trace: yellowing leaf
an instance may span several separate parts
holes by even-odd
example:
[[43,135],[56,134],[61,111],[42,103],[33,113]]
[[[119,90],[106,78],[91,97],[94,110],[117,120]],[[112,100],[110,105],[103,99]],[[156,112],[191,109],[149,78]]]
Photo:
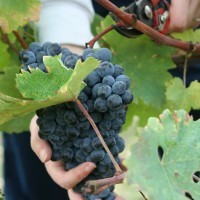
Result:
[[17,75],[16,82],[17,82],[17,86],[20,91],[25,98],[31,98],[37,100],[43,100],[56,96],[56,93],[60,88],[62,86],[66,83],[71,75],[73,70],[71,69],[66,68],[62,63],[59,56],[53,57],[48,56],[44,57],[44,63],[49,73],[45,73],[38,68],[34,69],[30,69],[31,73],[30,73],[26,71],[22,70],[22,73]]
[[200,31],[199,29],[193,30],[194,29],[190,29],[183,32],[179,33],[173,33],[172,36],[178,39],[185,41],[187,41],[195,43],[200,42]]
[[24,1],[18,0],[0,0],[0,26],[6,34],[18,28],[18,26],[22,26],[26,24],[26,23],[30,21],[34,21],[38,19],[39,18],[39,14],[40,8],[39,10],[40,2],[39,0],[22,0]]
[[191,108],[196,109],[200,109],[200,83],[196,81],[193,81],[188,88],[185,88],[181,79],[177,78],[174,79],[168,83],[168,85],[166,93],[167,99],[169,103],[172,107],[173,109],[174,107],[177,109],[184,109],[188,112]]

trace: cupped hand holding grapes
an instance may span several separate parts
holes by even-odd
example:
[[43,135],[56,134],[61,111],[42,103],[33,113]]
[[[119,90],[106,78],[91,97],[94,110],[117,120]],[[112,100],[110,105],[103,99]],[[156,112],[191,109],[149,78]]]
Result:
[[94,163],[90,162],[86,162],[68,171],[65,170],[64,164],[62,161],[58,161],[54,162],[49,159],[51,159],[52,151],[49,145],[46,141],[39,138],[38,133],[39,129],[36,123],[37,118],[36,114],[32,120],[30,125],[31,139],[31,146],[33,150],[42,162],[44,163],[47,170],[50,175],[55,182],[63,188],[68,189],[72,188],[78,183],[82,180],[96,167]]
[[[32,119],[30,124],[31,140],[31,146],[33,150],[41,161],[42,162],[44,163],[47,171],[51,177],[57,184],[63,188],[68,190],[68,194],[70,199],[73,200],[83,200],[82,196],[79,194],[74,192],[72,189],[75,185],[81,181],[86,177],[96,168],[95,164],[91,162],[87,162],[83,163],[76,167],[68,171],[66,171],[64,164],[62,161],[58,161],[54,162],[50,160],[51,158],[52,152],[51,148],[48,143],[44,140],[41,139],[38,135],[39,128],[36,123],[37,118],[36,114]],[[123,200],[121,197],[117,196],[114,200]]]
[[[47,170],[52,179],[59,185],[63,188],[66,189],[70,189],[72,188],[78,183],[86,177],[94,170],[96,166],[94,163],[90,162],[86,162],[68,171],[66,171],[64,164],[62,161],[57,161],[55,162],[51,161],[52,152],[51,148],[48,143],[44,140],[41,139],[38,134],[39,128],[37,125],[36,120],[37,120],[37,116],[35,115],[32,119],[30,124],[31,140],[31,146],[33,150],[42,162],[44,163]],[[82,52],[83,48],[71,45],[70,48],[74,51],[78,53]],[[72,195],[72,192],[69,193]]]

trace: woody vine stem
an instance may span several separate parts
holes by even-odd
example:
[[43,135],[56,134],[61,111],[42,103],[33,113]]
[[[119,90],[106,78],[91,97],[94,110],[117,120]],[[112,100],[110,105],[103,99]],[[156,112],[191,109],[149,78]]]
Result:
[[190,42],[186,42],[172,38],[166,35],[164,35],[140,21],[139,21],[135,15],[127,13],[122,10],[116,6],[108,0],[96,0],[96,2],[115,15],[119,20],[115,25],[111,26],[106,29],[101,33],[95,37],[90,41],[86,44],[92,48],[95,42],[101,37],[105,34],[112,30],[113,30],[114,26],[123,27],[132,27],[137,30],[145,34],[151,38],[154,42],[160,45],[172,46],[173,47],[178,48],[187,52],[191,52],[196,54],[200,54],[200,44],[196,43],[196,44]]

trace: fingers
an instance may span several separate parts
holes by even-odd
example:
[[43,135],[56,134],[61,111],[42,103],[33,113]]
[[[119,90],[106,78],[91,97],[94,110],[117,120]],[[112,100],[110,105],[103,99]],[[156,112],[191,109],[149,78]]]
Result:
[[62,161],[52,162],[54,161],[49,161],[45,163],[46,168],[52,179],[59,185],[63,188],[67,189],[71,189],[72,188],[81,181],[89,175],[96,167],[96,166],[94,163],[88,162],[83,163],[76,167],[68,171],[66,171],[64,164]]
[[71,189],[68,190],[68,195],[70,199],[71,200],[83,200],[83,197],[79,194],[75,192]]
[[65,167],[63,162],[61,161],[54,162],[50,160],[52,153],[51,149],[49,145],[46,141],[41,139],[38,135],[39,128],[38,127],[36,122],[37,118],[35,115],[31,121],[30,127],[31,137],[31,146],[33,150],[40,159],[41,161],[45,163],[46,168],[49,174],[56,183],[62,187],[66,189],[68,189],[72,188],[78,183],[88,176],[96,166],[94,163],[88,162],[83,163],[80,165],[68,171],[66,171]]
[[200,24],[199,20],[200,16],[200,8],[199,10],[200,5],[200,1],[198,0],[189,1],[185,0],[172,0],[171,3],[169,12],[170,14],[170,22],[169,27],[168,29],[169,33],[174,32],[181,32],[189,28],[193,28],[199,25]]
[[30,124],[31,140],[31,147],[32,149],[39,158],[43,163],[50,160],[52,153],[51,149],[49,145],[46,141],[41,139],[38,135],[39,127],[38,127],[36,122],[37,118],[36,114],[32,119]]
[[[75,192],[71,189],[68,190],[68,195],[70,199],[71,200],[83,200],[83,197],[79,194]],[[116,194],[115,200],[125,200],[123,198],[117,195]]]
[[179,32],[183,31],[186,27],[187,23],[188,13],[189,1],[177,0],[172,0],[171,3],[169,12],[170,14],[170,23],[168,28],[169,32]]
[[124,200],[122,197],[118,196],[116,196],[115,200]]

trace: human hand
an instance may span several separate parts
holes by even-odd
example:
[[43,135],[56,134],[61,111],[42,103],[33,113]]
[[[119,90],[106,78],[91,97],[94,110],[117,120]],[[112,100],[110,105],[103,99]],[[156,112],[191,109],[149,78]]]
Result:
[[63,162],[62,161],[58,161],[54,162],[50,160],[51,158],[52,153],[51,148],[48,143],[44,140],[41,139],[38,135],[39,128],[36,123],[37,118],[36,114],[31,121],[30,125],[31,139],[31,146],[33,150],[39,158],[45,165],[47,171],[53,180],[60,186],[65,189],[70,189],[72,188],[91,173],[96,166],[94,163],[90,162],[86,162],[68,171],[65,170],[65,166]]
[[[66,171],[64,163],[62,161],[58,161],[54,162],[50,160],[51,158],[52,153],[51,148],[47,142],[39,137],[38,134],[39,128],[37,125],[36,121],[38,117],[35,115],[32,119],[30,124],[31,140],[31,146],[33,150],[41,161],[42,162],[44,163],[47,171],[53,180],[55,182],[60,186],[68,191],[69,198],[72,200],[84,200],[82,196],[80,194],[76,193],[72,190],[73,187],[85,178],[94,170],[96,166],[94,163],[90,162],[86,162],[68,171]],[[120,196],[116,196],[115,200],[123,200]]]
[[169,33],[174,32],[181,32],[189,28],[193,28],[199,25],[200,23],[200,1],[198,0],[194,0],[190,1],[186,0],[171,0],[171,4],[169,12],[170,12],[170,16]]
[[[83,197],[82,198],[79,194],[75,193],[71,188],[69,191],[68,189],[68,193],[70,200],[84,200]],[[124,200],[122,197],[118,196],[117,197],[116,195],[115,200]]]

